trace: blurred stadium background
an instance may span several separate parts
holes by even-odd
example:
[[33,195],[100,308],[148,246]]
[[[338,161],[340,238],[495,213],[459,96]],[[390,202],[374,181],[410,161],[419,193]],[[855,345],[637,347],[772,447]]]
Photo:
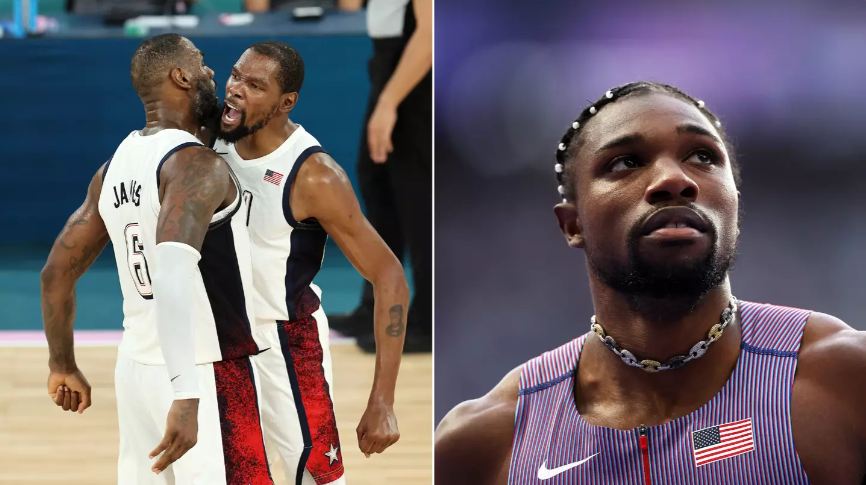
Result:
[[[205,63],[215,71],[220,99],[232,66],[249,44],[265,40],[282,40],[297,49],[305,60],[306,78],[292,119],[311,131],[348,173],[358,193],[355,167],[369,89],[367,63],[372,53],[363,10],[345,11],[342,0],[201,0],[190,2],[135,0],[40,0],[38,14],[21,13],[20,0],[0,0],[0,98],[6,115],[0,117],[0,136],[4,149],[0,177],[0,259],[0,395],[0,483],[36,485],[52,477],[89,485],[113,482],[117,442],[113,389],[114,345],[122,328],[122,303],[112,251],[108,247],[77,286],[76,344],[80,349],[78,362],[94,386],[94,412],[80,417],[63,415],[45,396],[46,361],[39,298],[39,274],[54,239],[69,215],[82,203],[91,176],[129,132],[143,127],[143,109],[130,83],[129,66],[132,54],[144,37],[172,31],[189,37],[205,55]],[[430,483],[431,356],[405,356],[397,407],[404,439],[394,452],[366,461],[358,451],[354,428],[363,412],[372,377],[373,359],[350,345],[334,349],[336,402],[349,480],[361,483]],[[323,306],[330,315],[351,311],[359,302],[363,281],[336,245],[329,241],[323,268],[315,281],[323,290]],[[73,445],[59,467],[45,468],[54,443],[73,443],[82,438],[97,449],[98,459],[82,468],[77,460],[91,456]],[[143,17],[167,13],[187,16]],[[297,9],[312,6],[324,11]]]
[[459,402],[485,394],[511,369],[588,331],[592,310],[582,252],[568,249],[551,210],[557,199],[553,150],[575,116],[612,86],[638,80],[651,80],[677,85],[719,115],[736,144],[743,171],[745,215],[738,263],[731,276],[735,295],[743,299],[806,308],[834,315],[865,331],[862,302],[866,231],[866,177],[864,124],[866,64],[866,1],[842,1],[827,5],[803,1],[614,1],[602,2],[552,0],[543,2],[436,0],[436,273],[435,422]]

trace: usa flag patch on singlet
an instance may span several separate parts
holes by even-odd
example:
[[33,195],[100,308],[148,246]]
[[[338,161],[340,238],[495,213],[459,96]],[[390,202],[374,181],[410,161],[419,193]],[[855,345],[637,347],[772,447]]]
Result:
[[269,169],[265,173],[264,180],[273,184],[279,185],[284,175]]
[[754,437],[751,418],[743,420],[711,427],[693,432],[693,446],[695,463],[697,467],[746,453],[755,450]]

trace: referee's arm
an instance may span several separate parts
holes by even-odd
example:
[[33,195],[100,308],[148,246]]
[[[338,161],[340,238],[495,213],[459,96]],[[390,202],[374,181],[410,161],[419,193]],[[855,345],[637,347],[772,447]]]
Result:
[[432,0],[411,0],[416,19],[416,27],[406,46],[395,70],[379,96],[376,107],[369,122],[367,135],[371,158],[378,163],[385,163],[389,152],[393,151],[391,137],[396,117],[397,108],[408,95],[421,81],[432,68],[433,56],[433,21]]
[[379,97],[378,104],[383,104],[396,108],[420,82],[432,68],[433,56],[433,49],[432,0],[411,0],[416,19],[416,27],[409,40],[394,73],[389,80]]

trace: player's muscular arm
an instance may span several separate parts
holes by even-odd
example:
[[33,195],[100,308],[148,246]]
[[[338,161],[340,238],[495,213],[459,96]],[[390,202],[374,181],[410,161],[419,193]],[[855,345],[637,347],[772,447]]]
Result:
[[[90,404],[90,387],[79,371],[75,361],[73,345],[73,325],[76,308],[75,288],[77,281],[92,264],[109,241],[108,233],[98,211],[98,203],[102,184],[102,167],[91,180],[84,203],[71,216],[55,241],[41,275],[41,303],[44,328],[49,348],[49,393],[63,409],[83,412]],[[65,386],[71,391],[57,390],[60,386]]]
[[156,236],[158,244],[162,242],[176,242],[186,244],[199,251],[211,219],[216,211],[232,202],[236,195],[236,189],[229,174],[229,170],[223,159],[209,148],[203,147],[189,147],[179,151],[166,161],[160,173],[160,196],[161,206]]
[[177,152],[167,160],[160,172],[160,196],[161,204],[156,234],[157,265],[152,282],[155,307],[157,333],[174,395],[174,401],[169,412],[164,439],[150,454],[151,458],[163,453],[151,469],[159,474],[197,443],[198,379],[196,370],[194,326],[191,304],[201,247],[213,215],[219,208],[235,198],[237,191],[224,161],[210,149],[203,147],[188,147]]
[[401,358],[406,326],[409,291],[404,271],[399,261],[365,218],[346,174],[327,154],[318,153],[311,156],[300,168],[290,194],[290,204],[294,218],[300,221],[307,218],[315,218],[335,241],[360,274],[373,284],[375,300],[375,337],[377,346],[375,376],[367,410],[357,431],[362,452],[369,454],[382,451],[399,438],[393,413],[394,392]]
[[858,332],[834,317],[814,312],[807,322],[799,354],[792,399],[792,423],[795,445],[811,481],[818,485],[824,483],[866,485],[866,332]]
[[514,424],[518,395],[518,385],[521,366],[513,370],[488,394],[478,399],[462,403],[449,412],[437,428],[435,439],[435,469],[436,483],[443,485],[505,485],[507,481],[514,430]]

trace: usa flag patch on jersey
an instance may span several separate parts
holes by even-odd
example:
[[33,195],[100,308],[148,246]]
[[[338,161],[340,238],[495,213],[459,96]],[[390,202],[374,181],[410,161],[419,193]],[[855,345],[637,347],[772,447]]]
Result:
[[751,417],[747,419],[711,427],[693,432],[693,446],[695,463],[697,467],[752,451],[755,449]]
[[265,171],[264,180],[273,184],[279,185],[284,175],[269,169]]

